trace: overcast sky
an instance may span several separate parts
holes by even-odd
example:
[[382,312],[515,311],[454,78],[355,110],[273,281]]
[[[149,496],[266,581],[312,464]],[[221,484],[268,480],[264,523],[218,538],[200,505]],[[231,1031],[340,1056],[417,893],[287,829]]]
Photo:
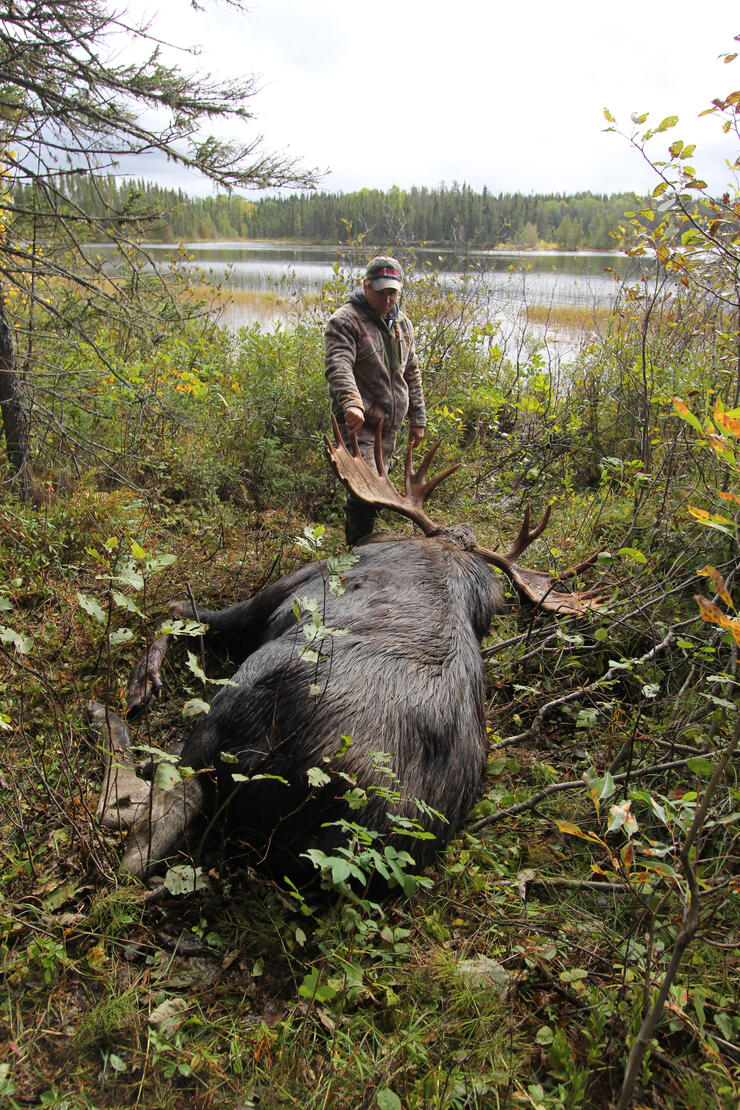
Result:
[[[251,104],[266,148],[284,152],[323,172],[319,187],[332,191],[463,183],[493,191],[552,192],[646,190],[655,180],[625,139],[605,132],[604,107],[629,131],[631,113],[648,111],[655,124],[668,114],[679,114],[680,126],[655,142],[656,157],[674,137],[699,143],[694,166],[719,189],[729,181],[723,159],[736,154],[711,118],[697,119],[713,98],[740,86],[740,60],[726,66],[718,57],[738,47],[732,37],[740,32],[740,15],[733,2],[703,8],[691,0],[659,4],[644,0],[438,0],[407,0],[373,5],[341,0],[251,0],[249,12],[239,14],[217,0],[204,0],[206,13],[194,13],[188,0],[130,0],[129,9],[155,14],[155,29],[171,42],[204,47],[197,61],[183,55],[180,65],[222,75],[259,74],[260,91]],[[140,163],[136,174],[202,194],[211,188],[167,165]]]

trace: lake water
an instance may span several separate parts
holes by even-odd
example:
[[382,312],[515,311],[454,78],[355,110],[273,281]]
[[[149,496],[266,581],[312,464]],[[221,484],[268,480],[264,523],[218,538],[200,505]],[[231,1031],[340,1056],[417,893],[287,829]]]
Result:
[[[523,303],[578,306],[607,305],[613,301],[620,279],[638,277],[637,263],[621,254],[596,252],[483,251],[425,250],[415,251],[416,269],[420,274],[435,269],[441,282],[453,289],[464,281],[473,282],[491,302],[504,310]],[[192,266],[201,268],[215,281],[235,290],[271,291],[289,288],[315,293],[334,276],[334,264],[340,263],[348,276],[360,285],[365,260],[357,256],[354,261],[345,248],[322,245],[239,241],[235,242],[202,242],[185,244]],[[232,327],[249,321],[249,306],[236,306],[229,313],[228,322]],[[175,250],[173,245],[149,244],[147,248],[153,258],[164,260]]]

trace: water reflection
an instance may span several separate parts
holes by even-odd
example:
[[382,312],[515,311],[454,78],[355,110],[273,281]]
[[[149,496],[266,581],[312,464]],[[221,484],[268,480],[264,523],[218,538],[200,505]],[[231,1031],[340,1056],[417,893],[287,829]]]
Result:
[[[435,272],[442,285],[454,288],[465,282],[475,282],[483,295],[511,306],[526,302],[541,305],[589,307],[594,305],[607,307],[613,302],[620,280],[639,278],[638,263],[621,254],[598,252],[513,251],[440,249],[417,249],[414,253],[414,266],[417,273]],[[348,276],[359,284],[366,260],[358,251],[354,259],[343,247],[320,244],[295,244],[239,241],[235,242],[204,242],[184,244],[191,259],[187,264],[203,270],[214,281],[234,290],[269,292],[288,286],[301,292],[315,293],[334,276],[334,266],[339,262]],[[228,312],[228,324],[234,326],[250,322],[249,305],[235,305]],[[146,249],[153,259],[164,261],[178,250],[174,244],[149,244]],[[640,266],[650,265],[641,259]]]

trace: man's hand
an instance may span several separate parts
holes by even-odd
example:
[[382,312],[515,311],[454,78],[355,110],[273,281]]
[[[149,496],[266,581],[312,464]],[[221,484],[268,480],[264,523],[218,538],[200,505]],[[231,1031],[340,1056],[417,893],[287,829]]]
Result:
[[364,411],[358,407],[353,406],[346,409],[344,415],[345,425],[350,433],[357,433],[364,424],[365,416]]
[[412,448],[416,447],[423,441],[425,434],[425,428],[422,426],[411,426],[409,429],[409,438]]

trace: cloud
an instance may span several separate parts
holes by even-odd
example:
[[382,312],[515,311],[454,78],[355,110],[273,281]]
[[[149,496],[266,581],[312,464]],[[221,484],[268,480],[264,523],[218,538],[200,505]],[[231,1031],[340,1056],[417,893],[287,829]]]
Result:
[[332,190],[398,185],[432,185],[453,179],[497,191],[616,191],[648,188],[652,174],[625,140],[603,134],[605,106],[629,129],[630,112],[650,110],[652,120],[675,112],[681,116],[681,138],[706,144],[712,181],[726,180],[711,121],[695,119],[713,96],[726,93],[736,75],[716,58],[733,47],[735,15],[719,7],[710,21],[696,19],[693,2],[675,0],[669,8],[628,0],[615,7],[574,0],[558,5],[539,0],[517,5],[499,0],[483,5],[477,0],[400,0],[388,7],[349,4],[342,0],[253,0],[246,15],[220,5],[209,6],[207,17],[193,15],[184,0],[161,0],[158,17],[163,36],[203,42],[202,67],[216,73],[258,72],[262,89],[252,104],[268,147],[303,157],[305,164],[330,167],[322,186]]

